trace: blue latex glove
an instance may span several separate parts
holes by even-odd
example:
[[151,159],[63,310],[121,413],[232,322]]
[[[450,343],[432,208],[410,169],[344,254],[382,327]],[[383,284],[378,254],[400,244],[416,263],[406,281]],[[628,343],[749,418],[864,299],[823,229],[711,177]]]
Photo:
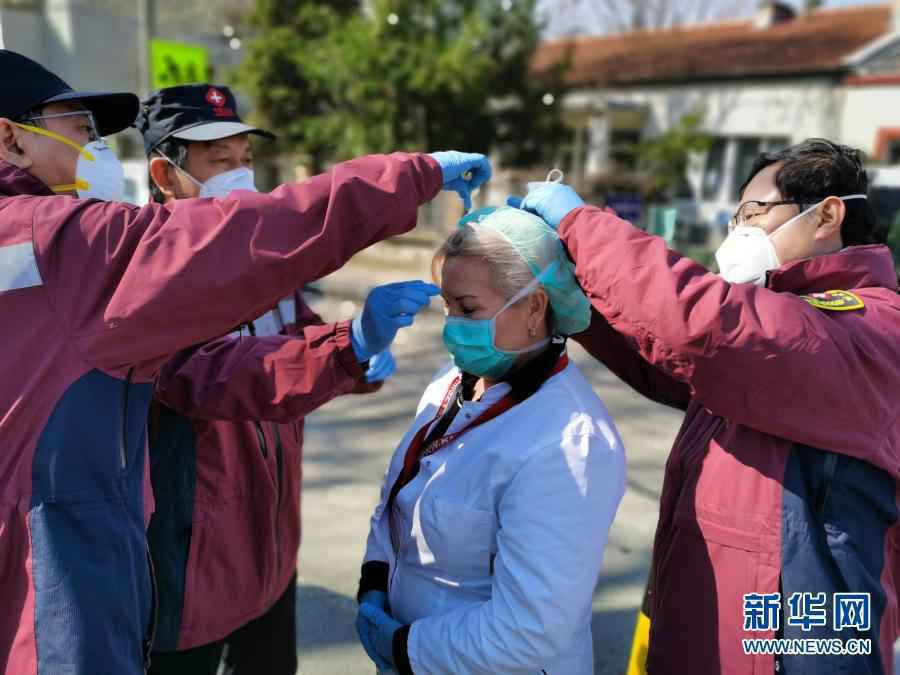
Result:
[[393,637],[397,630],[401,628],[402,624],[394,619],[383,609],[378,607],[374,604],[362,602],[359,608],[359,616],[367,626],[364,626],[364,630],[368,630],[368,636],[376,653],[383,661],[387,663],[389,668],[393,668]]
[[379,671],[389,671],[393,669],[392,662],[382,658],[376,649],[372,638],[373,628],[372,622],[362,616],[362,608],[367,605],[384,612],[387,606],[387,596],[384,592],[372,590],[365,593],[360,599],[360,606],[355,624],[360,641],[367,654],[375,664]]
[[573,210],[585,204],[580,197],[570,186],[560,183],[544,183],[530,192],[523,198],[513,196],[508,198],[507,205],[528,211],[538,216],[548,223],[552,228],[557,229],[562,220]]
[[457,192],[463,200],[466,212],[471,208],[471,192],[491,178],[492,169],[489,161],[485,155],[477,153],[466,153],[455,151],[432,152],[431,157],[436,160],[441,167],[443,176],[443,190]]
[[353,320],[351,335],[352,346],[359,362],[367,361],[380,352],[388,348],[400,328],[412,325],[416,314],[429,304],[431,297],[440,293],[438,286],[421,281],[411,281],[378,286],[369,292],[362,314]]
[[372,357],[369,361],[369,367],[366,373],[365,378],[366,382],[372,383],[385,381],[396,372],[396,362],[389,348]]

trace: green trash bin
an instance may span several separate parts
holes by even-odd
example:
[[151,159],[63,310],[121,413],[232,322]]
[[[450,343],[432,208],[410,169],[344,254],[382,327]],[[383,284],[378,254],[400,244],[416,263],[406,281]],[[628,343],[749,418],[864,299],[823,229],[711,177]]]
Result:
[[663,238],[669,246],[672,244],[675,238],[677,219],[677,208],[673,207],[655,206],[651,206],[648,210],[647,231],[652,234]]

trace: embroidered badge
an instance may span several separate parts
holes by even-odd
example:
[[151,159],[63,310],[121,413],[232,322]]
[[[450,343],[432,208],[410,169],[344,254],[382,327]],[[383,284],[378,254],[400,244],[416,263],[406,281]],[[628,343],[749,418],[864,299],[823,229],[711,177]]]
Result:
[[840,290],[833,290],[822,293],[815,293],[810,295],[800,296],[809,304],[819,309],[831,311],[849,311],[863,309],[865,306],[863,300],[858,296],[852,292]]
[[214,87],[210,87],[207,92],[206,97],[205,97],[208,102],[215,107],[223,107],[227,99],[219,90]]

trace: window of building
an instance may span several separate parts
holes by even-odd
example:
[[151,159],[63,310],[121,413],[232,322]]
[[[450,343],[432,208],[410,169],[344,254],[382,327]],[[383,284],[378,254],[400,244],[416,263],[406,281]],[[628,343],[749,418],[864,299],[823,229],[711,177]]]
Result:
[[886,160],[888,164],[900,164],[900,140],[892,140],[888,142],[885,154]]
[[766,152],[774,152],[782,150],[790,145],[790,139],[786,137],[773,137],[766,139],[762,139],[763,151]]
[[716,138],[713,142],[707,154],[702,186],[702,198],[709,201],[717,199],[721,188],[725,164],[726,139],[720,138]]
[[612,129],[610,132],[610,157],[615,167],[633,170],[637,167],[637,147],[641,140],[641,134],[640,130],[632,129]]
[[737,139],[736,156],[733,179],[731,189],[731,195],[735,200],[739,199],[739,194],[740,188],[746,180],[751,170],[754,163],[762,151],[762,139],[755,137]]

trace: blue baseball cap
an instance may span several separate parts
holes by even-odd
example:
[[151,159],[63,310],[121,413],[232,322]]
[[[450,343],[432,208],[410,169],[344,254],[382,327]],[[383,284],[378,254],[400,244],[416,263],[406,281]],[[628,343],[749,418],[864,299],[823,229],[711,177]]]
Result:
[[136,94],[88,91],[76,91],[63,80],[35,61],[17,52],[0,49],[0,70],[4,75],[0,89],[0,116],[17,121],[21,120],[32,110],[51,104],[71,101],[80,103],[92,113],[100,134],[105,136],[116,133],[132,125],[139,108],[139,100]]
[[188,141],[213,141],[244,133],[251,133],[271,139],[276,138],[273,134],[257,127],[245,124],[238,114],[236,100],[229,87],[207,84],[191,84],[165,88],[152,93],[141,102],[141,108],[135,125],[143,136],[146,154],[150,155],[160,143],[170,138],[176,138]]

